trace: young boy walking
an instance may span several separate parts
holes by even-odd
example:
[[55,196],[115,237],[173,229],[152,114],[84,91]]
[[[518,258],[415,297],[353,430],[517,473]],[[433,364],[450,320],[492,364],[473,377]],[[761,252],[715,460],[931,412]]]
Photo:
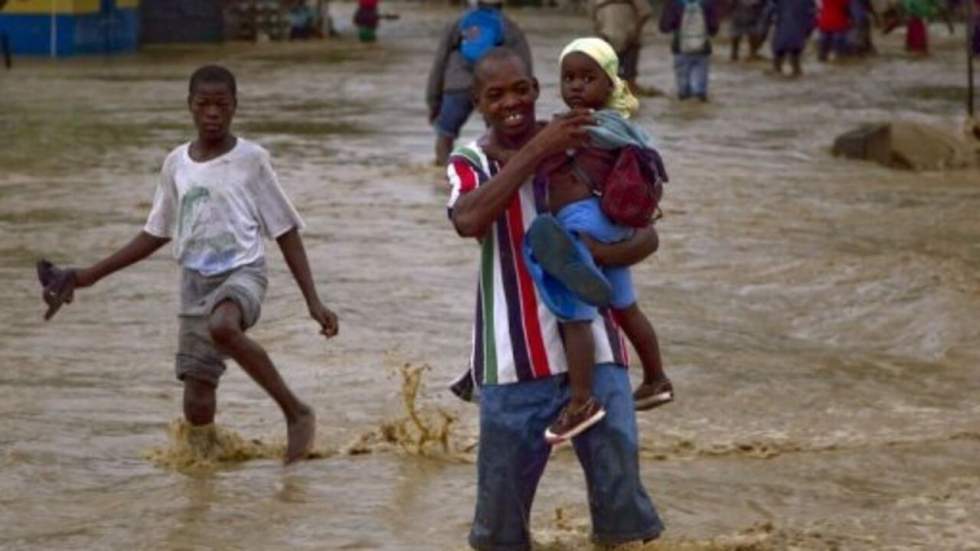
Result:
[[172,240],[174,255],[182,267],[176,377],[184,383],[183,411],[188,423],[199,427],[214,422],[217,386],[225,369],[224,358],[231,357],[276,401],[285,416],[287,427],[286,465],[303,458],[311,448],[315,432],[314,410],[299,400],[283,380],[264,349],[244,333],[258,321],[267,282],[263,237],[275,239],[306,301],[311,316],[321,327],[321,334],[328,338],[338,334],[338,318],[318,298],[299,230],[304,224],[281,188],[271,166],[268,152],[259,145],[235,136],[230,130],[237,103],[237,86],[233,74],[221,66],[203,66],[190,77],[188,104],[197,132],[197,139],[174,149],[165,160],[149,217],[142,231],[125,246],[90,267],[62,270],[43,260],[37,265],[50,318],[64,302],[71,302],[75,288],[90,287],[103,278],[144,259]]
[[711,39],[719,30],[719,15],[715,0],[667,0],[660,17],[659,26],[662,33],[673,33],[671,48],[674,55],[674,67],[678,91],[678,99],[685,100],[694,97],[704,102],[708,101],[709,62],[712,51]]

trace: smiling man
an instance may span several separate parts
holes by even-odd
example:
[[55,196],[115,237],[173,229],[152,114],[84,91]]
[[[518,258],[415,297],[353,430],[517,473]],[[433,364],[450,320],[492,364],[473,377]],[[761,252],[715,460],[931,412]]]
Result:
[[[464,381],[479,387],[480,419],[477,505],[468,543],[477,550],[530,550],[530,512],[535,491],[552,449],[542,436],[568,399],[567,363],[557,320],[548,308],[540,303],[522,254],[524,234],[537,214],[547,212],[545,182],[535,176],[540,163],[586,143],[586,126],[594,123],[591,113],[576,109],[545,124],[537,122],[534,110],[540,87],[519,55],[500,47],[486,55],[475,67],[474,102],[489,128],[482,138],[456,150],[450,158],[448,173],[452,188],[448,213],[459,236],[478,239],[482,247],[471,366]],[[595,342],[594,394],[607,406],[606,418],[572,441],[587,480],[594,541],[606,545],[656,538],[664,528],[639,478],[637,431],[621,335],[607,309],[591,323]],[[643,259],[657,249],[657,236],[651,226],[622,244],[596,245],[592,254],[600,264],[628,265]]]

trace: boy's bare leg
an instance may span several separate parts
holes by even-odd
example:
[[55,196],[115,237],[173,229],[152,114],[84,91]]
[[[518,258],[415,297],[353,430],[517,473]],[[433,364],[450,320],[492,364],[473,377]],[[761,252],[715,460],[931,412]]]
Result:
[[216,386],[209,382],[189,377],[184,377],[183,415],[192,428],[187,434],[187,441],[194,453],[206,456],[210,456],[214,453],[217,442],[217,436],[213,425],[216,409]]
[[616,318],[636,350],[643,367],[643,384],[650,384],[667,379],[663,370],[662,359],[657,336],[652,324],[635,303],[624,309],[616,311]]
[[731,40],[731,50],[730,57],[731,61],[738,61],[739,57],[740,44],[741,40],[741,36],[734,36]]
[[209,318],[209,332],[216,346],[235,360],[257,384],[265,390],[278,404],[286,417],[287,427],[287,446],[285,463],[289,464],[304,457],[312,445],[315,432],[315,417],[312,409],[297,398],[283,380],[265,350],[253,340],[246,336],[242,328],[242,314],[238,304],[226,299],[216,307]]
[[590,321],[562,322],[562,334],[568,365],[568,373],[570,388],[570,402],[569,407],[573,410],[577,409],[584,405],[592,395],[592,373],[595,356],[594,349],[594,344]]
[[213,423],[216,410],[216,387],[211,384],[188,376],[184,381],[183,409],[185,418],[192,426],[201,426]]

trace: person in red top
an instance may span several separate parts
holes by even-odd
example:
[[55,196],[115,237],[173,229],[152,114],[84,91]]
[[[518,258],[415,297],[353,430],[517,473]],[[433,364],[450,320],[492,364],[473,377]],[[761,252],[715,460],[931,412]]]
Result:
[[378,11],[378,0],[359,0],[357,8],[353,17],[353,21],[358,30],[358,34],[360,42],[374,42],[376,39],[376,32],[380,18]]
[[817,26],[821,33],[818,54],[819,61],[827,61],[832,50],[837,58],[845,54],[847,45],[846,38],[851,25],[849,14],[849,0],[823,0],[817,19]]

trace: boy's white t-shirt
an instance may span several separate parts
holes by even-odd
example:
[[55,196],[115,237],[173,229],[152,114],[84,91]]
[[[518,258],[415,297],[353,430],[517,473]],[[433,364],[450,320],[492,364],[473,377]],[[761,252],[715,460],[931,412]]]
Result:
[[182,266],[207,276],[219,274],[260,259],[264,256],[263,236],[274,239],[294,228],[303,229],[303,221],[283,191],[271,166],[269,153],[259,145],[239,137],[232,150],[222,156],[201,163],[189,158],[189,142],[174,149],[165,160],[151,210],[144,231],[154,236],[173,239],[173,254]]

